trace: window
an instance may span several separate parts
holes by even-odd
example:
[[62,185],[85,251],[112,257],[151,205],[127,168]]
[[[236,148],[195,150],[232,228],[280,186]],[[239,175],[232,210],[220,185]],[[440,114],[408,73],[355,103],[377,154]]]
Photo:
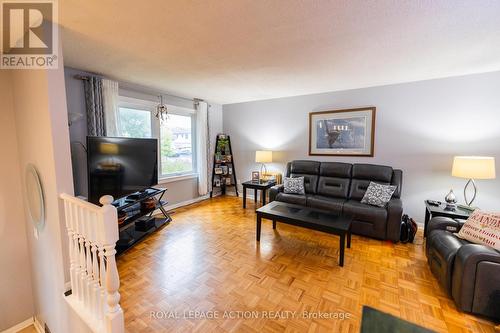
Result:
[[120,119],[119,126],[120,126],[119,131],[120,135],[125,137],[142,138],[148,138],[152,137],[151,112],[147,110],[135,109],[136,108],[119,107],[119,115]]
[[158,139],[159,143],[159,158],[158,173],[160,178],[165,178],[195,173],[196,165],[195,156],[195,117],[194,110],[168,105],[167,108],[169,113],[168,118],[165,122],[161,123],[154,115],[155,110],[157,103],[139,99],[120,96],[119,109],[119,130],[120,136],[126,137],[143,138],[153,137]]
[[160,128],[160,144],[161,170],[160,175],[164,176],[193,173],[194,169],[193,146],[193,141],[194,137],[193,132],[193,117],[189,115],[170,114],[166,122],[161,123]]

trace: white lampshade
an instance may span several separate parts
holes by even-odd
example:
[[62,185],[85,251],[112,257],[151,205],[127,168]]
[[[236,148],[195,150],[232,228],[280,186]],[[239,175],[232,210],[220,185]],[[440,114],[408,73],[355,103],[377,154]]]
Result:
[[272,151],[256,151],[255,156],[255,162],[260,163],[271,163],[272,161]]
[[452,176],[463,178],[474,179],[492,179],[496,178],[495,169],[495,161],[494,157],[476,156],[455,156],[454,158],[452,170]]

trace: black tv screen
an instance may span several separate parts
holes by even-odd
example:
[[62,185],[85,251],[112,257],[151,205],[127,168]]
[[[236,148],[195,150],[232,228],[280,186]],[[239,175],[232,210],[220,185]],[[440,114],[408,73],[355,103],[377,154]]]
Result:
[[123,197],[134,192],[141,191],[158,183],[157,167],[158,149],[158,144],[157,139],[101,137],[87,136],[87,153],[89,196],[89,202],[98,203],[101,196],[106,195],[111,195],[116,199]]

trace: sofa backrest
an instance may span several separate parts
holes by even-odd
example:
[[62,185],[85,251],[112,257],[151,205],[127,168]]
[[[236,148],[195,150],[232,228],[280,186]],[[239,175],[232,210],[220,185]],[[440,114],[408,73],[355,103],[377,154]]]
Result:
[[318,182],[317,191],[318,194],[332,197],[343,198],[348,198],[349,190],[351,180],[352,164],[337,162],[321,162],[320,169],[320,174]]
[[287,167],[287,177],[304,177],[304,182],[305,192],[309,194],[315,194],[316,192],[318,182],[320,166],[320,162],[315,161],[297,160],[289,163]]
[[354,164],[352,171],[352,178],[350,192],[349,196],[351,199],[360,200],[362,199],[371,181],[381,184],[391,184],[393,169],[392,167],[379,165],[367,164]]
[[286,177],[295,177],[304,176],[305,180],[305,191],[309,194],[318,194],[332,197],[361,200],[365,193],[371,180],[372,181],[380,184],[389,184],[397,186],[397,187],[392,197],[400,198],[402,189],[402,171],[388,166],[369,164],[354,164],[338,162],[322,162],[303,160],[295,160],[287,164]]

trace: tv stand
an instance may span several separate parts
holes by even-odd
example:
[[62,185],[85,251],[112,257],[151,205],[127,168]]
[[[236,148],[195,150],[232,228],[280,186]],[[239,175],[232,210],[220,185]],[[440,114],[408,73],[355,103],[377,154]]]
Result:
[[[117,209],[118,213],[127,212],[127,217],[124,223],[119,226],[119,239],[116,245],[117,255],[119,255],[126,251],[145,238],[172,220],[170,216],[163,207],[169,202],[162,199],[167,189],[148,188],[140,192],[136,192],[128,196],[116,200],[112,203]],[[141,209],[141,202],[151,198],[155,200],[155,207],[147,210]],[[137,226],[135,222],[139,222],[142,217],[143,221],[145,217],[149,222],[146,230],[144,226]],[[158,208],[164,217],[152,217],[153,213]]]

